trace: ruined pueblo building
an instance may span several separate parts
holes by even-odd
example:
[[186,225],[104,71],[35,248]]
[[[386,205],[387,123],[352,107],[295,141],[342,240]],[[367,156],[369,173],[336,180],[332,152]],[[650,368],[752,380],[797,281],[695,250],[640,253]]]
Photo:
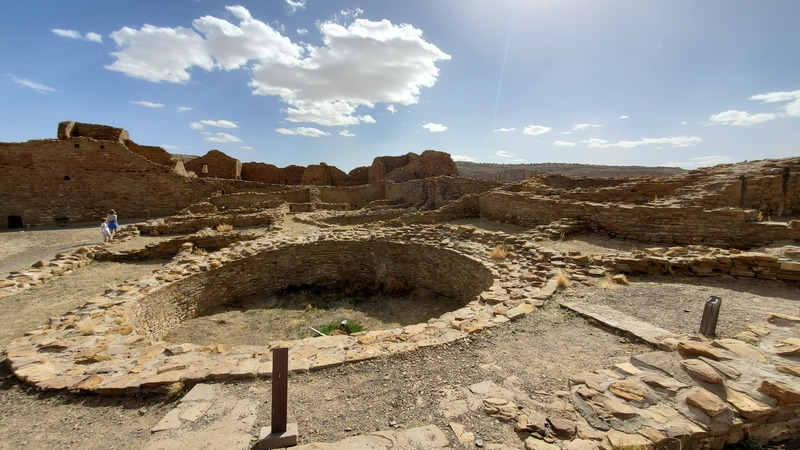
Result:
[[300,185],[327,186],[363,186],[362,190],[350,192],[353,205],[384,198],[386,181],[405,181],[440,175],[456,175],[456,168],[448,154],[428,150],[421,155],[409,154],[401,157],[404,164],[387,164],[387,158],[377,158],[371,167],[362,167],[345,174],[335,167],[324,164],[306,167],[292,166],[281,168],[262,163],[243,163],[214,149],[200,157],[188,158],[175,157],[159,147],[140,145],[131,140],[127,131],[109,126],[62,121],[58,126],[58,138],[37,140],[20,143],[0,143],[0,166],[5,174],[0,183],[0,190],[3,194],[0,204],[0,229],[55,224],[77,223],[97,220],[110,208],[117,208],[128,217],[149,218],[174,214],[187,206],[205,199],[216,193],[252,192],[280,197],[285,188],[271,185],[292,185],[283,195],[298,203],[310,202],[311,190]]
[[[0,144],[2,227],[10,228],[95,221],[110,208],[139,221],[120,232],[121,238],[158,237],[159,241],[137,249],[91,244],[15,272],[0,282],[0,297],[15,295],[98,261],[168,260],[149,275],[113,288],[14,340],[5,349],[14,376],[37,389],[101,395],[166,394],[217,381],[265,378],[273,375],[272,349],[289,347],[290,371],[307,372],[450,344],[532,314],[549,303],[568,280],[588,286],[626,275],[712,277],[797,286],[800,278],[800,158],[741,162],[659,176],[612,177],[542,174],[512,183],[460,176],[449,154],[433,151],[375,158],[372,164],[347,173],[326,164],[280,168],[264,163],[242,163],[214,149],[202,157],[176,157],[157,147],[135,144],[124,129],[63,121],[58,127],[58,139]],[[505,389],[469,387],[479,410],[523,436],[525,448],[720,448],[752,436],[780,440],[800,433],[800,317],[779,312],[729,338],[680,334],[616,313],[605,319],[597,305],[564,302],[563,307],[649,345],[652,350],[615,366],[569,377],[569,384],[551,405],[540,405]],[[302,285],[337,291],[356,285],[391,290],[421,287],[457,305],[424,321],[406,326],[248,345],[176,343],[165,338],[175,328],[236,299],[260,293],[279,295]],[[631,244],[631,250],[598,254],[554,251],[542,244],[580,234],[598,234]],[[519,227],[519,232],[485,231],[457,222],[466,218]],[[282,234],[289,223],[306,225],[299,234]]]

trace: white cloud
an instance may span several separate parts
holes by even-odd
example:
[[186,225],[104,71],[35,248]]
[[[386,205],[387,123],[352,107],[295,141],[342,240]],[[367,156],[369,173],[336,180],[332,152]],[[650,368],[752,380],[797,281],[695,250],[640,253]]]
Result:
[[720,123],[725,125],[744,126],[748,126],[773,120],[777,118],[776,114],[770,113],[762,113],[750,114],[745,111],[729,110],[710,116],[711,122]]
[[206,141],[218,143],[242,142],[242,140],[237,136],[226,133],[219,132],[212,135],[211,134],[204,138]]
[[681,162],[667,162],[662,164],[662,166],[675,167],[680,167],[686,169],[694,169],[700,167],[708,167],[732,162],[731,157],[716,155],[711,156],[706,156],[691,158],[687,161]]
[[509,132],[516,131],[516,128],[507,128],[503,127],[505,128],[499,128],[492,131],[496,132]]
[[81,35],[78,31],[74,30],[57,29],[56,27],[56,29],[52,29],[52,32],[58,36],[70,39],[81,39]]
[[533,136],[544,134],[550,131],[552,129],[549,127],[537,125],[527,125],[523,130],[523,134]]
[[601,124],[587,123],[582,123],[578,124],[574,124],[572,128],[571,129],[572,132],[577,131],[585,130],[591,128],[599,127],[603,126]]
[[474,158],[462,155],[452,155],[451,157],[453,161],[473,162],[477,161]]
[[251,146],[242,146],[241,149],[244,150],[253,150],[255,149]]
[[306,0],[286,0],[286,2],[289,8],[289,12],[290,14],[294,14],[297,10],[302,9],[306,8],[305,7]]
[[338,134],[344,137],[355,137],[356,135],[347,130],[343,130]]
[[308,34],[308,29],[304,28],[300,28],[296,30],[296,33],[301,36],[304,36]]
[[276,129],[277,133],[285,135],[298,135],[308,137],[318,137],[327,136],[331,134],[316,128],[306,127],[298,127],[293,129],[285,128],[280,128]]
[[208,71],[215,69],[215,64],[203,38],[192,30],[183,27],[173,28],[160,28],[145,24],[140,30],[125,27],[110,34],[121,51],[111,53],[116,59],[112,64],[105,66],[106,69],[123,73],[128,76],[154,82],[187,83],[190,79],[189,68],[196,66]]
[[[422,38],[422,31],[408,24],[396,25],[387,20],[377,21],[355,18],[361,13],[346,11],[340,13],[353,22],[346,26],[332,20],[317,24],[323,46],[295,43],[272,27],[252,17],[246,8],[239,6],[227,6],[228,13],[238,20],[238,25],[214,16],[205,16],[193,21],[193,29],[183,27],[167,28],[145,25],[138,29],[124,27],[110,34],[119,50],[111,54],[116,60],[105,68],[133,77],[155,82],[188,83],[191,78],[190,69],[199,68],[207,71],[218,70],[248,69],[253,76],[249,85],[255,95],[277,96],[288,105],[287,120],[293,122],[307,122],[332,126],[354,125],[360,123],[355,109],[361,107],[373,108],[376,103],[409,105],[417,103],[422,89],[435,85],[439,74],[436,64],[452,57]],[[306,3],[294,1],[296,7]]]
[[675,137],[655,138],[645,138],[635,141],[626,140],[615,142],[610,142],[603,139],[594,138],[578,141],[582,144],[584,144],[591,148],[633,148],[645,145],[668,145],[674,147],[688,147],[699,143],[703,140],[699,137],[687,136],[673,136]]
[[555,146],[568,147],[573,147],[577,145],[579,145],[578,144],[574,142],[557,140],[554,143]]
[[190,128],[197,130],[201,130],[207,126],[211,127],[226,128],[232,129],[233,128],[238,128],[238,125],[234,122],[226,120],[202,120],[198,122],[194,122],[190,123]]
[[136,105],[151,108],[161,108],[165,106],[164,104],[147,101],[130,101],[130,103]]
[[58,29],[56,28],[51,31],[58,36],[65,38],[79,40],[86,40],[86,41],[102,43],[102,37],[100,34],[93,32],[88,32],[83,37],[79,31],[73,30]]
[[437,62],[451,57],[423,39],[421,31],[408,24],[395,25],[387,20],[376,22],[357,18],[353,23],[346,27],[334,22],[325,22],[319,25],[324,47],[307,47],[307,57],[287,62],[274,60],[261,62],[254,70],[251,85],[256,95],[275,95],[290,106],[288,120],[310,122],[325,125],[356,125],[359,121],[354,115],[357,107],[363,106],[371,108],[377,103],[409,105],[417,103],[423,87],[433,87],[438,77]]
[[92,42],[101,43],[103,42],[102,37],[99,33],[89,32],[85,34],[85,39],[88,41]]
[[448,127],[442,124],[434,123],[426,123],[422,125],[420,125],[424,128],[433,133],[442,132],[447,131]]
[[504,158],[509,158],[515,156],[515,154],[502,150],[500,150],[495,153],[496,156]]
[[26,79],[19,78],[15,76],[11,75],[13,82],[42,93],[53,92],[59,92],[55,88],[36,82]]
[[786,114],[790,116],[796,117],[800,117],[800,99],[798,99],[786,105],[785,110]]
[[688,123],[687,121],[683,121],[682,120],[681,125],[687,125]]
[[185,112],[194,110],[195,109],[191,107],[179,106],[175,108],[177,112]]
[[178,149],[178,147],[174,145],[164,144],[162,144],[161,147],[166,150],[171,151],[179,150]]
[[763,102],[761,103],[771,103],[778,102],[791,101],[796,99],[800,99],[800,89],[795,91],[790,91],[774,92],[763,94],[754,95],[749,98],[751,100],[758,100]]
[[621,115],[617,118],[620,119],[629,119],[629,116],[625,115]]
[[393,114],[397,111],[397,109],[393,104],[389,104],[386,108],[386,110]]
[[372,124],[376,123],[375,119],[371,116],[369,115],[365,115],[363,116],[358,116],[358,120],[359,119],[361,123],[368,123]]

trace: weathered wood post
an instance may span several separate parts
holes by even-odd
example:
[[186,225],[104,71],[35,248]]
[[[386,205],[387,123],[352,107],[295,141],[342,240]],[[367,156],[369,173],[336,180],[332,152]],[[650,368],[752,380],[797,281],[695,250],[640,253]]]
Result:
[[710,296],[705,303],[703,315],[701,321],[699,332],[706,336],[714,336],[721,305],[721,298],[716,296]]
[[288,348],[274,348],[273,352],[272,365],[272,391],[271,414],[271,426],[262,428],[256,448],[260,450],[293,446],[297,445],[297,423],[287,424],[288,392]]

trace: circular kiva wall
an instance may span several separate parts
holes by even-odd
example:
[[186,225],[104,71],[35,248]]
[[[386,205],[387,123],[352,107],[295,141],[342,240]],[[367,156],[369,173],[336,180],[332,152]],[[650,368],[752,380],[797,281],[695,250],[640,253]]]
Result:
[[183,321],[197,317],[209,309],[252,294],[274,294],[290,287],[313,286],[334,289],[344,286],[361,285],[371,286],[384,284],[390,278],[404,284],[428,289],[466,305],[493,284],[492,272],[478,261],[453,251],[425,245],[372,240],[368,241],[325,241],[257,253],[240,260],[230,261],[219,267],[184,278],[150,293],[135,304],[130,317],[134,332],[152,339],[160,339]]

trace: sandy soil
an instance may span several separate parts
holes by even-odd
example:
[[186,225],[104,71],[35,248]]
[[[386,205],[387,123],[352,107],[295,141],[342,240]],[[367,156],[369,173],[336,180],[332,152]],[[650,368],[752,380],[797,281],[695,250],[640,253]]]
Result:
[[[538,312],[457,343],[387,358],[291,376],[289,422],[298,422],[301,443],[321,441],[330,442],[371,431],[435,424],[456,442],[445,418],[434,413],[441,397],[486,379],[522,391],[538,402],[554,401],[556,391],[567,389],[568,376],[625,361],[630,355],[651,350],[598,327],[557,307],[558,301],[571,300],[603,303],[677,333],[692,333],[698,328],[704,300],[711,294],[724,298],[718,333],[730,337],[751,322],[764,321],[768,312],[798,313],[800,298],[798,287],[777,283],[753,283],[726,278],[692,279],[645,277],[632,277],[628,286],[612,288],[602,286],[587,287],[574,283]],[[78,448],[83,449],[140,448],[150,435],[150,429],[171,409],[176,398],[136,396],[114,398],[38,392],[16,380],[3,363],[0,367],[0,449]],[[75,307],[121,281],[142,276],[160,265],[159,261],[142,264],[96,263],[42,287],[0,300],[0,346],[40,324]],[[0,233],[0,269],[9,271],[99,238],[99,232],[93,226],[82,229]],[[258,320],[266,320],[256,308],[278,304],[282,299],[253,298],[195,321],[195,326],[205,320],[214,339],[245,339],[264,331],[257,328],[248,333],[241,330],[251,314]],[[483,413],[470,413],[458,419],[483,442],[502,442],[522,446],[511,425],[502,425]],[[221,384],[232,395],[260,399],[259,417],[252,432],[254,441],[261,426],[269,423],[269,380]],[[543,243],[546,247],[590,253],[613,252],[630,248],[630,244],[590,237],[578,237],[564,241]],[[344,314],[362,313],[365,320],[377,320],[388,326],[400,320],[395,316],[378,314],[384,303],[364,301],[356,308],[349,302],[327,304],[331,321]],[[308,313],[303,302],[312,303],[313,309],[326,310],[307,298],[298,299],[292,312],[301,316],[280,318],[283,324],[303,319],[300,329],[324,321],[329,317],[301,318]],[[499,224],[475,223],[480,226],[514,232]],[[432,314],[428,306],[418,306],[418,314]],[[225,328],[239,328],[235,333],[226,333]],[[289,226],[288,232],[302,232]]]

